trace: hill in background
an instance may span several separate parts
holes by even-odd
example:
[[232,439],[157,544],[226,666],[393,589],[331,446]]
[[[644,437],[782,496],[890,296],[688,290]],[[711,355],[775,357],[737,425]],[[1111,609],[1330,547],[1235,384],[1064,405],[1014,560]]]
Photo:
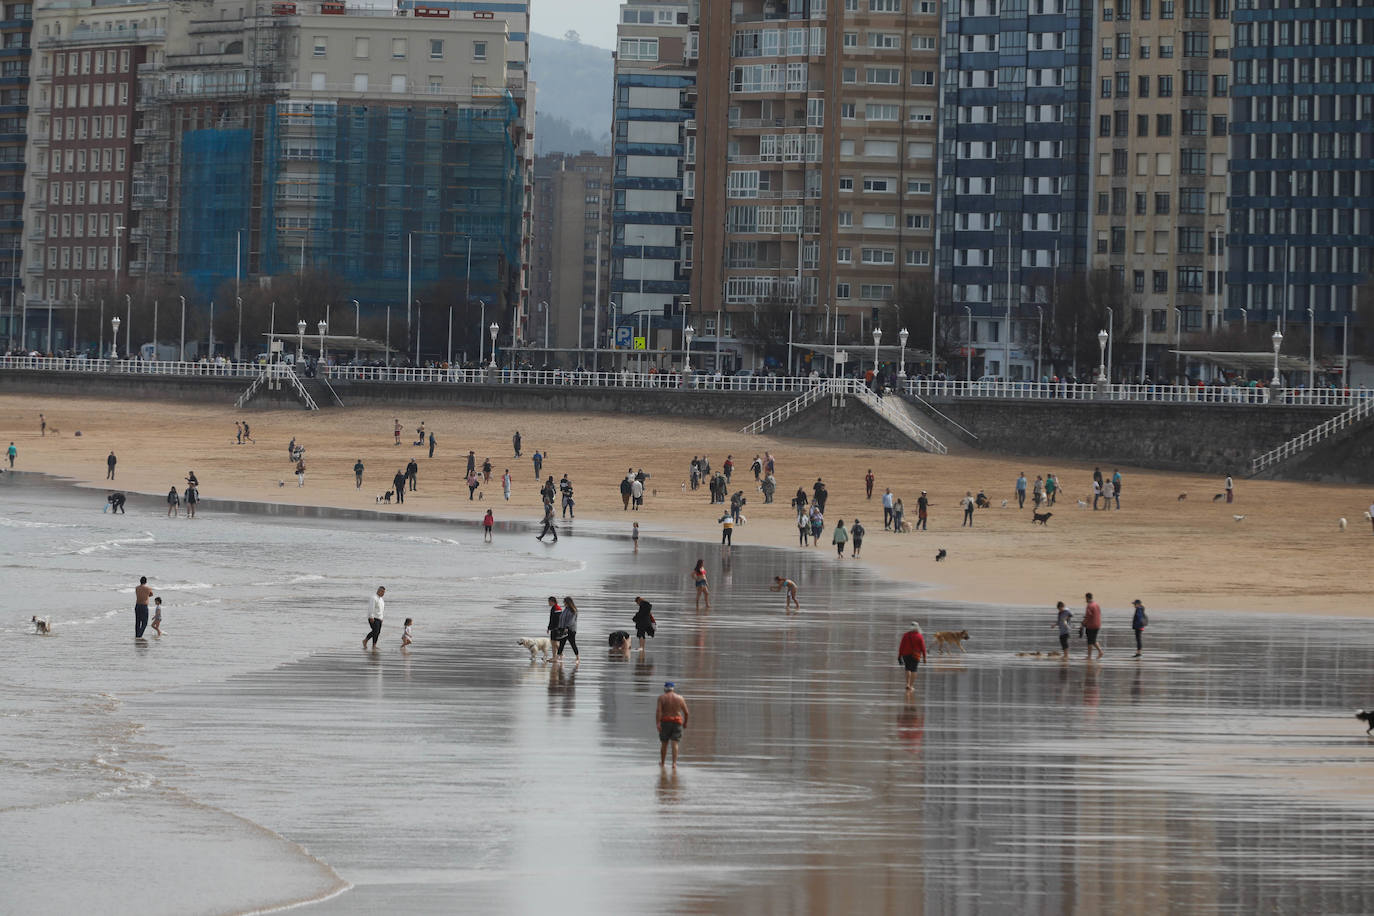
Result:
[[609,154],[613,88],[611,51],[564,38],[557,38],[531,33],[530,70],[537,87],[536,106],[535,148],[538,155],[555,152],[576,153],[584,151]]

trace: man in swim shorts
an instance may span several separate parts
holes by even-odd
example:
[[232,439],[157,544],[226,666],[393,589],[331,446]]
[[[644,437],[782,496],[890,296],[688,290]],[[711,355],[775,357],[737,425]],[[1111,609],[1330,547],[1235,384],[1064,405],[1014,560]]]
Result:
[[153,590],[147,583],[147,577],[143,576],[135,590],[135,638],[142,638],[144,632],[148,625],[149,619],[149,602],[153,595]]
[[667,681],[664,685],[664,691],[657,700],[655,719],[655,725],[659,732],[660,744],[660,766],[664,766],[669,743],[672,745],[672,766],[676,769],[678,756],[679,744],[689,717],[688,707],[684,699],[675,692],[675,684]]

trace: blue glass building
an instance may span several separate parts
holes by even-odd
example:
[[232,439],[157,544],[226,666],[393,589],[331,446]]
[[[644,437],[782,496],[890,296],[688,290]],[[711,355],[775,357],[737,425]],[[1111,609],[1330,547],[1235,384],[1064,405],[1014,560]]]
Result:
[[5,3],[0,23],[0,89],[0,284],[0,301],[6,306],[0,309],[0,338],[17,343],[21,322],[17,309],[17,299],[23,288],[20,272],[24,246],[22,242],[26,130],[33,16],[31,3]]

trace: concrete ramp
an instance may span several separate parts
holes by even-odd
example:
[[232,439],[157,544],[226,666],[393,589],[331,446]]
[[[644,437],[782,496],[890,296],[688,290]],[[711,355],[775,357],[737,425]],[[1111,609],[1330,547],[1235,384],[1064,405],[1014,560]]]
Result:
[[917,422],[914,413],[902,399],[895,395],[888,397],[879,397],[860,381],[849,380],[848,393],[885,420],[905,436],[926,451],[936,454],[947,454],[948,448],[937,438]]

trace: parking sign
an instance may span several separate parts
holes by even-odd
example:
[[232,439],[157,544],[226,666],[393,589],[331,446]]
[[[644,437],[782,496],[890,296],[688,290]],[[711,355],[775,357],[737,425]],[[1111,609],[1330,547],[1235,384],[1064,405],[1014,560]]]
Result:
[[630,348],[632,340],[632,328],[625,326],[617,326],[615,330],[614,341],[614,346],[618,348]]

